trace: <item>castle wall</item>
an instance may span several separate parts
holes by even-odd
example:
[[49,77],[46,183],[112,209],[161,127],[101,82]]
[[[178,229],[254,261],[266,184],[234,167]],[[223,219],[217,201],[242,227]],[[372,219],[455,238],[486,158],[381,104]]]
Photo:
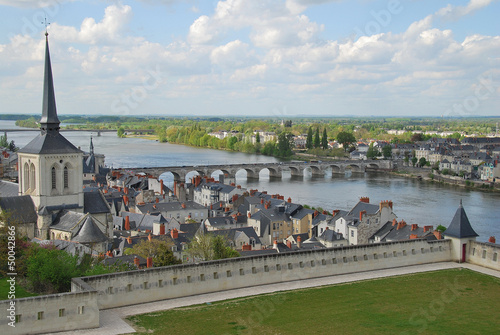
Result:
[[99,292],[99,308],[104,309],[179,297],[238,288],[342,274],[421,264],[447,261],[451,261],[451,241],[447,240],[432,241],[420,240],[411,240],[400,242],[352,246],[340,248],[301,251],[297,252],[229,259],[192,264],[188,264],[80,278]]
[[467,257],[467,262],[500,271],[500,244],[486,243],[474,241],[470,243],[469,250]]
[[97,300],[98,296],[96,291],[87,286],[87,291],[48,295],[10,300],[6,300],[0,301],[0,308],[5,316],[0,319],[0,328],[3,334],[9,334],[13,335],[22,334],[36,334],[50,332],[95,328],[99,327],[99,312]]

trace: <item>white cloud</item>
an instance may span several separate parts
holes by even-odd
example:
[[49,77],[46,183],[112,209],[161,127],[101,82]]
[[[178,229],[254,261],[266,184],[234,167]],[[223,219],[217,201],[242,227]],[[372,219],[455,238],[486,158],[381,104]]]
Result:
[[53,7],[58,6],[63,3],[75,1],[76,0],[0,0],[0,5],[16,7],[27,8],[34,8]]

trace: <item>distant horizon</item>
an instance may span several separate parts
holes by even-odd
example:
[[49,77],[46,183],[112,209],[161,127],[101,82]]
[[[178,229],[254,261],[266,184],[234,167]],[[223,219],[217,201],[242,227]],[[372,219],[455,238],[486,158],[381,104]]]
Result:
[[500,39],[500,0],[457,0],[450,4],[431,0],[411,1],[387,0],[356,1],[338,0],[265,0],[260,1],[226,0],[209,1],[195,0],[129,0],[123,2],[67,0],[48,1],[32,0],[0,0],[0,8],[3,14],[0,26],[4,33],[0,37],[0,74],[2,110],[16,115],[41,111],[45,41],[45,30],[48,34],[57,105],[60,115],[104,115],[125,116],[164,115],[197,117],[246,115],[279,118],[308,117],[313,110],[313,117],[496,117],[500,112]]

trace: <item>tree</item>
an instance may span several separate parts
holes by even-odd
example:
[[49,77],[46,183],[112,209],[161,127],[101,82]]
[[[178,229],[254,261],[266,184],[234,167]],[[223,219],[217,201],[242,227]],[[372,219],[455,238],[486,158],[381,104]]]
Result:
[[292,149],[293,147],[293,135],[287,132],[282,132],[278,137],[278,143],[276,148],[277,152],[276,151],[276,156],[281,157],[290,157],[293,153]]
[[411,142],[423,141],[423,137],[422,133],[414,133],[411,138]]
[[375,159],[377,157],[378,153],[376,149],[374,148],[374,144],[372,141],[372,144],[371,142],[367,151],[366,155],[368,159]]
[[125,137],[125,129],[123,127],[119,127],[117,131],[117,136],[121,138]]
[[155,239],[150,240],[144,240],[130,248],[126,250],[125,254],[135,254],[140,256],[144,258],[152,257],[154,267],[158,267],[182,263],[182,261],[175,258],[171,249],[173,244],[168,242]]
[[344,150],[345,152],[351,143],[357,142],[354,136],[351,132],[342,131],[337,134],[337,142],[341,144],[343,146]]
[[412,160],[412,164],[414,168],[415,166],[416,165],[418,161],[417,157],[413,157]]
[[385,158],[387,159],[392,157],[392,147],[391,145],[387,145],[382,148],[382,152],[384,157]]
[[319,148],[321,144],[320,139],[319,131],[319,127],[317,127],[315,132],[314,137],[313,144],[314,148]]
[[313,134],[312,127],[309,127],[307,136],[306,141],[306,148],[308,149],[312,149],[313,147]]
[[188,249],[188,253],[195,259],[199,259],[203,261],[219,259],[226,258],[239,257],[239,253],[235,250],[228,246],[228,239],[223,236],[219,235],[215,236],[209,233],[203,233],[195,236],[195,237],[189,244]]
[[256,134],[256,143],[260,143],[260,135],[258,131]]
[[323,135],[321,141],[321,145],[322,149],[327,150],[328,148],[328,140],[326,126],[323,131]]
[[419,163],[420,167],[421,167],[425,166],[427,162],[425,158],[426,157],[422,157],[419,159]]

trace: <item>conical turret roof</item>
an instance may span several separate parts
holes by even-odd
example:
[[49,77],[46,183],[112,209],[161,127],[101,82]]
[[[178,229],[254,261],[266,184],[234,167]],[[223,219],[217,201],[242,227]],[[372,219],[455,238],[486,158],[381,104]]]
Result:
[[460,204],[450,224],[443,234],[446,236],[461,238],[475,237],[479,236],[473,229],[462,205],[462,201],[460,201]]

